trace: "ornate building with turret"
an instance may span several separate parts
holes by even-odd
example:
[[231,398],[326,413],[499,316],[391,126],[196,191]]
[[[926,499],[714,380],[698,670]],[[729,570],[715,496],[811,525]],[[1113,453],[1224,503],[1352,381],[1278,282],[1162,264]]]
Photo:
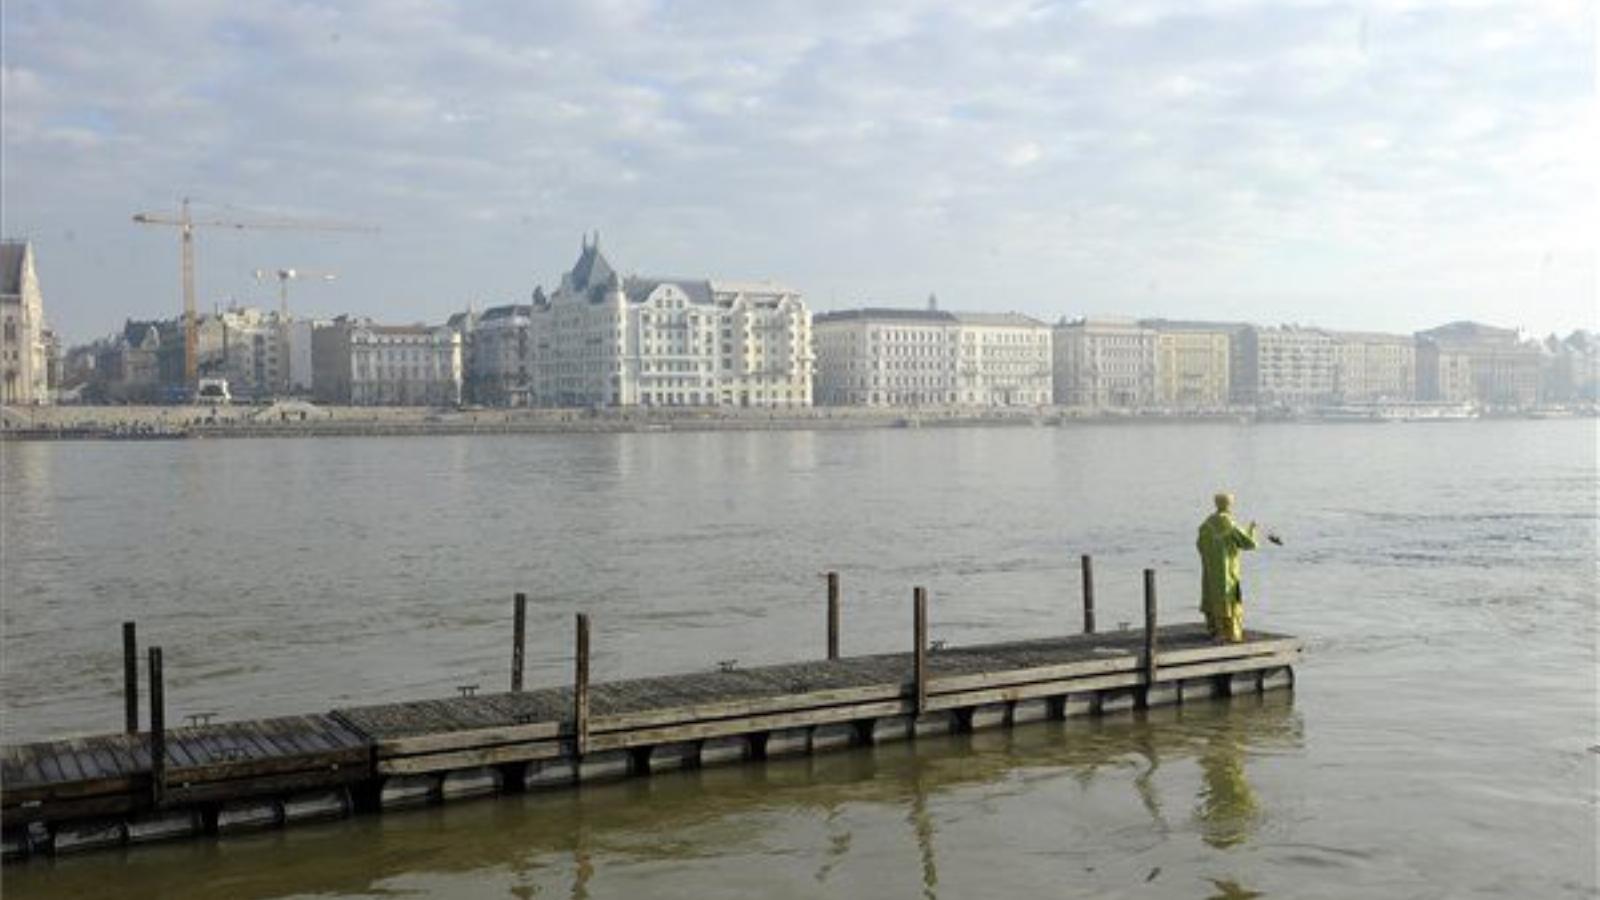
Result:
[[598,235],[583,239],[579,259],[549,296],[536,289],[529,314],[532,367],[531,405],[551,407],[797,407],[812,405],[811,314],[798,292],[771,282],[736,282],[705,279],[621,276],[601,253]]
[[0,402],[7,404],[47,403],[51,401],[49,375],[52,338],[45,324],[40,290],[34,264],[32,244],[20,241],[0,242],[0,347]]

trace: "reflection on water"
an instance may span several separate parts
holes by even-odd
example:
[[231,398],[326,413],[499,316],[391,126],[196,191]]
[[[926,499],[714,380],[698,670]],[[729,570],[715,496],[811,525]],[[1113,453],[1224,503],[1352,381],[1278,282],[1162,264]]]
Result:
[[1216,889],[1216,893],[1210,895],[1207,900],[1248,900],[1265,896],[1262,892],[1250,890],[1241,886],[1237,882],[1227,879],[1209,879]]
[[740,766],[670,773],[578,790],[505,796],[244,837],[55,860],[7,871],[7,896],[89,897],[113,879],[124,897],[206,895],[224,886],[231,897],[260,898],[297,893],[358,895],[416,890],[466,896],[487,884],[486,895],[598,897],[685,888],[703,861],[752,869],[743,875],[758,881],[775,859],[802,861],[810,883],[829,894],[856,895],[877,876],[866,869],[884,864],[920,874],[920,895],[937,898],[947,865],[986,851],[973,843],[955,812],[967,803],[1004,807],[1009,829],[1048,830],[1061,815],[1091,821],[1127,803],[1158,823],[1168,820],[1162,796],[1193,796],[1199,803],[1199,836],[1209,844],[1246,842],[1259,814],[1246,779],[1250,754],[1299,748],[1302,725],[1287,693],[1171,708],[1106,720],[1072,720]]
[[1235,723],[1227,720],[1212,730],[1199,757],[1199,762],[1204,775],[1204,785],[1197,814],[1205,841],[1212,846],[1220,849],[1232,847],[1245,841],[1255,829],[1259,813],[1257,799],[1245,775],[1244,753]]
[[930,900],[937,900],[938,874],[937,858],[933,843],[935,828],[928,811],[928,788],[922,766],[914,764],[912,791],[908,821],[915,834],[920,857],[923,882],[923,895]]

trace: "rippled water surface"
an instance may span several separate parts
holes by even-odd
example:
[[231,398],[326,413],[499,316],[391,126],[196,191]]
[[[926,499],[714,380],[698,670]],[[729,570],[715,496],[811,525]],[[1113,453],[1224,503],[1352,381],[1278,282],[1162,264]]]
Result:
[[529,682],[566,678],[573,611],[594,615],[596,677],[607,678],[816,657],[823,651],[822,571],[837,568],[845,580],[845,652],[897,649],[908,643],[912,585],[930,589],[934,638],[960,643],[1072,630],[1078,623],[1077,554],[1096,555],[1102,628],[1140,618],[1139,569],[1158,567],[1164,620],[1196,618],[1194,530],[1219,486],[1287,541],[1246,561],[1247,622],[1303,636],[1309,645],[1295,695],[1202,705],[1101,721],[1057,723],[760,765],[675,774],[565,793],[509,796],[258,835],[8,866],[0,876],[10,897],[191,896],[1117,897],[1594,897],[1596,880],[1596,429],[1590,421],[1361,426],[1162,425],[780,433],[591,435],[2,445],[0,696],[6,742],[119,728],[121,620],[166,649],[170,717],[206,709],[237,718],[453,693],[459,683],[505,684],[511,592],[530,593]]

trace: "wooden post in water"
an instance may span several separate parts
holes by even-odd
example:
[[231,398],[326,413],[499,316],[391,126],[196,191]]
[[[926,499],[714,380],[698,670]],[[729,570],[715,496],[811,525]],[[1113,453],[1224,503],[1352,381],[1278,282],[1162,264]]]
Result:
[[840,585],[838,572],[830,571],[826,573],[827,585],[827,660],[839,660],[840,650]]
[[151,772],[151,787],[153,804],[158,807],[162,804],[166,793],[166,749],[164,692],[162,662],[162,648],[150,647],[148,653],[149,690],[150,700],[150,736],[149,741]]
[[1147,690],[1155,684],[1157,673],[1157,607],[1156,574],[1154,569],[1146,568],[1143,573],[1144,579],[1145,630],[1144,641],[1144,682]]
[[1094,585],[1092,559],[1091,555],[1085,554],[1081,557],[1083,605],[1083,633],[1090,634],[1095,633]]
[[925,589],[917,586],[914,590],[914,641],[915,713],[920,716],[925,712],[927,704],[927,651],[928,647],[927,628],[927,599]]
[[124,665],[125,723],[125,733],[136,734],[139,730],[139,724],[137,672],[137,649],[136,626],[133,621],[125,621],[122,626]]
[[518,591],[514,596],[513,647],[511,669],[511,692],[521,692],[524,686],[525,633],[526,619],[526,594]]
[[587,614],[579,613],[576,617],[576,642],[574,684],[574,712],[575,754],[580,757],[586,753],[587,745],[589,709],[590,653],[590,622]]

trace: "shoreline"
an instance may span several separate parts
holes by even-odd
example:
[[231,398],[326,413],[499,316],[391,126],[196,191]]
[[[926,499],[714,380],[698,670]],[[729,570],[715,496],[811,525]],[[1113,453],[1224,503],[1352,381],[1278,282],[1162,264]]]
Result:
[[[1049,407],[1018,409],[871,409],[828,407],[780,410],[612,410],[516,409],[448,410],[406,407],[328,407],[294,402],[260,406],[90,406],[0,407],[0,441],[115,440],[172,440],[218,438],[271,438],[750,431],[829,430],[886,428],[1015,427],[1068,427],[1078,424],[1272,424],[1276,423],[1375,424],[1384,420],[1354,420],[1258,413],[1250,408],[1177,413],[1164,411],[1109,413]],[[1551,414],[1482,415],[1484,419],[1593,418],[1592,411]],[[1474,421],[1470,419],[1421,418],[1388,424],[1436,421]]]

